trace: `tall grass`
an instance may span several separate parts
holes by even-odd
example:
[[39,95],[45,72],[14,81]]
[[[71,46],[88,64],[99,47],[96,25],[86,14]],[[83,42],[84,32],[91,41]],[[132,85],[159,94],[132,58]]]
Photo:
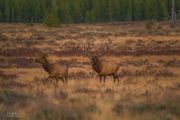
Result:
[[118,103],[114,106],[113,110],[117,115],[122,116],[126,114],[128,114],[133,117],[137,117],[138,115],[139,120],[179,120],[180,118],[180,104],[179,102],[180,98],[178,97],[176,98],[166,98],[161,100],[161,101],[154,103],[143,102],[141,103],[132,103],[125,105],[120,104],[122,103]]

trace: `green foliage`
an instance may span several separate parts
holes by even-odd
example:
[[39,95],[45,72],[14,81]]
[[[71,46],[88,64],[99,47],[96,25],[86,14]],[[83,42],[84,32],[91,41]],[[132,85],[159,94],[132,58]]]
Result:
[[60,23],[58,16],[54,13],[52,12],[50,13],[46,16],[44,20],[44,24],[49,27],[57,27],[61,24]]
[[93,11],[89,11],[86,13],[85,22],[89,23],[92,22],[96,21],[95,20],[95,17]]
[[122,115],[124,113],[124,109],[125,109],[123,105],[121,104],[116,104],[116,105],[113,109],[113,111],[117,113],[118,115]]
[[150,20],[146,21],[145,25],[147,29],[153,29],[156,25],[156,21],[154,20]]
[[132,10],[133,8],[132,15],[132,19],[135,20],[143,20],[143,13],[142,0],[134,0],[132,4]]
[[[71,23],[94,22],[105,22],[113,21],[136,20],[136,21],[143,20],[149,20],[153,19],[158,20],[167,20],[171,12],[171,5],[169,0],[72,0],[56,0],[55,5],[54,4],[52,0],[0,0],[0,22],[25,22],[27,23],[32,21],[36,23],[37,22],[43,22],[44,18],[49,19],[55,19],[51,21],[58,21],[58,19],[63,23]],[[175,5],[176,13],[178,14],[180,10],[180,4],[179,0],[175,0]],[[55,8],[57,11],[56,15],[48,12],[50,11],[54,11]],[[51,24],[55,22],[50,22]]]
[[27,23],[26,24],[26,25],[32,27],[33,26],[33,22],[32,21]]
[[156,19],[161,20],[166,20],[168,16],[168,13],[167,8],[165,2],[166,1],[157,1],[158,6],[158,10],[159,14],[158,12],[158,18]]

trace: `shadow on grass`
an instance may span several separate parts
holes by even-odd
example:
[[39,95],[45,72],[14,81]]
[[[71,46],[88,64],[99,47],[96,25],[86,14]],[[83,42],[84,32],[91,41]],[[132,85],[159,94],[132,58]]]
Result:
[[27,94],[14,91],[5,89],[6,90],[1,90],[0,93],[0,104],[3,104],[7,106],[11,106],[16,104],[25,105],[27,105],[25,104],[29,102],[28,101],[33,99],[33,97],[31,95]]
[[123,104],[118,103],[114,106],[113,110],[117,115],[122,116],[123,116],[128,113],[129,114],[132,116],[137,117],[138,115],[139,120],[179,120],[180,118],[180,97],[178,98],[179,97],[170,99],[172,98],[163,99],[163,100],[156,103],[145,103],[147,102],[140,103],[134,103],[126,105],[121,105]]
[[51,104],[49,105],[39,105],[37,109],[32,112],[29,117],[29,120],[91,120],[91,114],[95,112],[96,112],[97,108],[98,107],[94,104],[90,104],[84,105],[85,104],[80,105],[80,104],[75,102],[65,104],[57,106]]

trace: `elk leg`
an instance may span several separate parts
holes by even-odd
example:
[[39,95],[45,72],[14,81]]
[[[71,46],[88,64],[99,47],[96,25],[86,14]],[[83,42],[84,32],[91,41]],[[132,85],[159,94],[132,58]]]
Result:
[[64,80],[62,76],[61,79],[64,85]]
[[48,76],[49,77],[45,80],[50,81],[48,80],[52,77]]
[[58,84],[58,78],[54,78],[56,79],[56,84]]
[[99,75],[100,83],[102,82],[102,75]]
[[104,84],[106,81],[106,75],[104,75]]
[[52,77],[48,76],[48,78],[46,78],[45,82],[43,79],[43,83],[44,85],[46,81],[48,83],[50,78]]
[[119,77],[116,73],[115,75],[118,82],[119,84]]
[[120,82],[119,77],[120,76],[117,76],[118,84]]
[[67,83],[68,83],[67,76],[64,77],[64,78],[66,82]]
[[47,83],[53,83],[53,82],[55,78],[51,76],[48,76],[47,81]]
[[115,74],[113,74],[114,84],[116,82],[116,78],[117,78]]
[[58,83],[58,78],[54,77],[50,77],[53,79],[52,82],[55,87],[57,87]]

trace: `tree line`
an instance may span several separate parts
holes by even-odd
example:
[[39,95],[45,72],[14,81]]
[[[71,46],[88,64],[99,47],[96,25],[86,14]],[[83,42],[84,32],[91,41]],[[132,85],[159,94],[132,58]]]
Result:
[[[152,20],[152,19],[161,21],[164,20],[168,20],[171,14],[171,0],[0,0],[0,22],[35,22],[39,23],[44,21],[48,17],[54,17],[62,23],[73,23],[96,22],[101,22],[122,21],[137,21]],[[180,12],[180,0],[175,0],[175,10],[177,17]]]

